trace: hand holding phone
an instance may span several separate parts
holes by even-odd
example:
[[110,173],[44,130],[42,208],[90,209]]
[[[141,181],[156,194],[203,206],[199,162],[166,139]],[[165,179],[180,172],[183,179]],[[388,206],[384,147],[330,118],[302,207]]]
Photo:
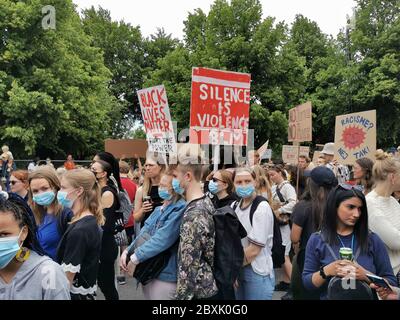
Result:
[[377,286],[380,287],[388,289],[391,291],[393,291],[393,290],[387,281],[387,280],[381,277],[375,275],[369,274],[367,274],[368,279]]

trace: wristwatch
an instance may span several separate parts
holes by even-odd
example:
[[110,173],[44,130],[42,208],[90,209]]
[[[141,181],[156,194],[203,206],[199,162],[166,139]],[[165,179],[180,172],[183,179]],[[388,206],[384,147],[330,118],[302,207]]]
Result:
[[327,275],[325,274],[324,269],[325,266],[321,266],[319,272],[320,276],[324,279],[327,279]]

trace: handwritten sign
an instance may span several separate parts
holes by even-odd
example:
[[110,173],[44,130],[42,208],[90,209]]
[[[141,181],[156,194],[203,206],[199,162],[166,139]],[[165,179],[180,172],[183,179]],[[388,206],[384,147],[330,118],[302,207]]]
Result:
[[167,99],[166,91],[164,85],[158,86],[140,90],[137,92],[141,108],[146,135],[149,146],[149,151],[163,153],[176,153],[176,142]]
[[282,148],[282,158],[283,162],[295,165],[298,163],[298,159],[299,155],[303,155],[309,157],[310,147],[304,146],[300,146],[283,145]]
[[312,106],[310,101],[306,103],[298,106],[289,110],[288,136],[288,142],[312,142]]
[[248,74],[225,71],[203,68],[193,68],[192,73],[191,114],[190,119],[190,143],[199,144],[226,145],[247,145],[247,141],[249,118],[250,90],[250,84],[251,76]]
[[352,165],[357,160],[365,157],[374,159],[374,154],[376,150],[376,110],[369,111],[338,116],[336,117],[335,136],[335,157],[339,163]]

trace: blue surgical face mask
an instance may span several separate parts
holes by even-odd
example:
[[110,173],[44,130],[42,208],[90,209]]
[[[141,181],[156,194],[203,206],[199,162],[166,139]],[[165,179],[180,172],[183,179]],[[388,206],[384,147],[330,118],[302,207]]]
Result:
[[247,198],[251,196],[255,192],[255,188],[254,185],[250,184],[243,186],[238,186],[236,187],[236,191],[237,195],[241,198]]
[[33,196],[33,201],[39,205],[44,206],[48,206],[54,201],[56,194],[55,196],[55,192],[51,191],[47,191]]
[[57,199],[60,204],[64,207],[68,208],[72,208],[73,204],[74,204],[74,200],[71,200],[67,198],[68,194],[68,192],[64,191],[58,191],[57,195]]
[[159,188],[158,191],[159,196],[164,200],[171,200],[172,196],[172,195],[167,189]]
[[0,269],[2,269],[6,267],[12,260],[16,255],[20,249],[19,240],[19,238],[22,232],[22,229],[20,233],[18,236],[0,238]]
[[183,195],[185,190],[180,186],[180,183],[178,179],[174,178],[173,177],[172,185],[175,192],[181,195]]
[[211,193],[215,195],[216,194],[219,192],[219,188],[218,183],[215,182],[211,180],[209,183],[208,188]]

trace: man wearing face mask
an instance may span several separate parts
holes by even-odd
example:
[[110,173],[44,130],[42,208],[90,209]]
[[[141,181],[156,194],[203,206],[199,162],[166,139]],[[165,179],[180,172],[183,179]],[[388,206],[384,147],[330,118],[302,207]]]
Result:
[[215,231],[213,216],[215,209],[210,199],[202,192],[201,185],[202,168],[201,159],[198,153],[187,156],[180,156],[178,165],[176,169],[173,173],[174,178],[172,184],[174,191],[179,194],[184,195],[188,203],[183,216],[180,232],[180,242],[178,252],[178,259],[177,300],[183,300],[203,299],[210,300],[217,299],[218,290],[213,273],[214,257]]

